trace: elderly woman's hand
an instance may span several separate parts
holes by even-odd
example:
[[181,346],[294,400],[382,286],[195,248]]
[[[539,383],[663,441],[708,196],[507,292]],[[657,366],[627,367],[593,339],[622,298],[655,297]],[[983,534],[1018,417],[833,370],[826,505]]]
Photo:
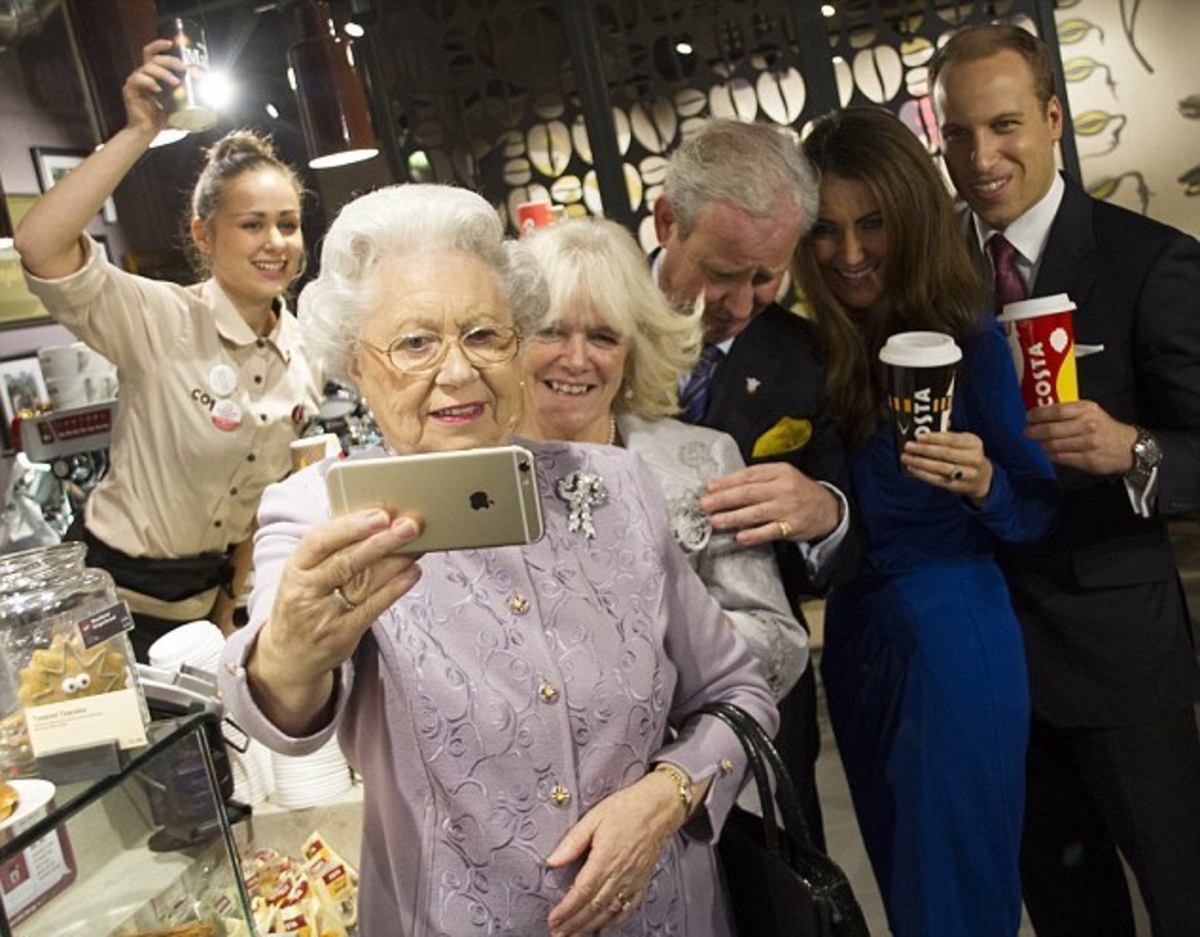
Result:
[[559,867],[586,858],[564,900],[551,911],[548,921],[552,937],[566,937],[621,925],[642,901],[652,872],[669,838],[682,826],[686,819],[680,802],[678,786],[665,774],[652,771],[637,782],[601,800],[570,829],[546,861],[550,867]]
[[322,524],[305,533],[284,568],[269,619],[260,632],[247,665],[251,689],[266,715],[282,730],[296,736],[308,733],[330,703],[334,670],[351,655],[374,620],[418,582],[421,572],[414,555],[400,555],[396,551],[420,533],[416,522],[403,516],[394,519],[382,510],[374,509],[351,513]]

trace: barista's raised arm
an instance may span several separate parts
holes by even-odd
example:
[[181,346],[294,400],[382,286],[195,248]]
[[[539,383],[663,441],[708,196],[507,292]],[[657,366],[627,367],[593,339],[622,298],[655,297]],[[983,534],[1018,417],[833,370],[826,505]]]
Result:
[[85,257],[79,241],[81,233],[165,125],[165,115],[159,97],[161,91],[180,83],[175,71],[182,70],[182,61],[167,54],[171,47],[171,40],[157,39],[143,48],[143,64],[129,76],[122,89],[127,115],[127,125],[38,200],[23,220],[16,234],[15,242],[25,267],[36,276],[49,279],[65,276],[81,268]]

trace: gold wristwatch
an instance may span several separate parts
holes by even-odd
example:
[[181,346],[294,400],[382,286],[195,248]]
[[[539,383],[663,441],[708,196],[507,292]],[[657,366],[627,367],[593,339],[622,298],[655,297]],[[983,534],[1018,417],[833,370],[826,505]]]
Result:
[[686,818],[691,816],[694,800],[693,783],[688,775],[680,769],[673,765],[665,762],[659,762],[654,765],[654,771],[665,775],[672,779],[678,786],[678,795]]

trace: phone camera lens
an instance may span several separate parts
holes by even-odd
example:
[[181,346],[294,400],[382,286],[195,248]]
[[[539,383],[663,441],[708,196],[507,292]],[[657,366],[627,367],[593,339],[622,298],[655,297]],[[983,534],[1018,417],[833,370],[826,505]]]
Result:
[[523,460],[518,463],[518,467],[520,471],[525,472],[529,472],[531,468],[529,462]]

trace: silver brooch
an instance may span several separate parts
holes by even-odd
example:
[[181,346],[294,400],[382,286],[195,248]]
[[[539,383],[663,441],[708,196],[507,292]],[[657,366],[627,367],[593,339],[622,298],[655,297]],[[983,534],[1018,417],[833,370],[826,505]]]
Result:
[[670,500],[668,504],[672,533],[677,543],[688,553],[698,553],[708,545],[712,535],[711,519],[699,506],[699,497],[703,490],[699,489]]
[[595,474],[575,471],[558,480],[556,484],[557,496],[569,506],[568,529],[572,532],[582,530],[587,538],[592,539],[596,536],[591,509],[605,503],[608,498],[608,491],[601,477]]

